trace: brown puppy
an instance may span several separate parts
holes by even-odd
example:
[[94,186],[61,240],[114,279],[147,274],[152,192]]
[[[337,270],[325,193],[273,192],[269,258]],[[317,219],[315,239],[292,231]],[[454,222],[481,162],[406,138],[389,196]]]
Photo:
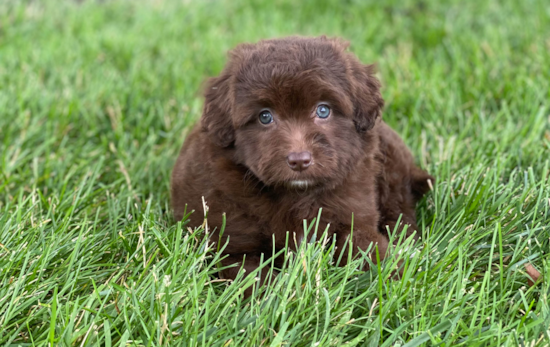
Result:
[[[228,64],[219,76],[209,81],[205,95],[206,99],[200,126],[196,126],[184,144],[172,175],[172,204],[176,219],[182,219],[186,205],[197,212],[191,216],[191,226],[200,226],[203,222],[202,196],[209,206],[208,221],[211,228],[221,226],[223,211],[228,218],[222,242],[229,238],[224,265],[241,263],[246,254],[245,270],[250,271],[258,267],[261,254],[271,255],[273,246],[278,250],[284,247],[287,231],[295,232],[300,242],[303,234],[303,220],[312,220],[322,207],[321,232],[330,223],[329,233],[336,234],[338,251],[342,248],[351,231],[352,213],[354,221],[353,246],[365,250],[375,242],[383,259],[388,245],[386,226],[393,231],[400,214],[412,233],[416,229],[415,204],[429,188],[428,182],[432,177],[417,167],[410,152],[397,134],[380,119],[383,101],[372,67],[361,64],[357,58],[346,50],[348,44],[338,39],[290,37],[263,41],[256,44],[241,44],[230,52]],[[224,271],[223,277],[235,278],[239,267]]]

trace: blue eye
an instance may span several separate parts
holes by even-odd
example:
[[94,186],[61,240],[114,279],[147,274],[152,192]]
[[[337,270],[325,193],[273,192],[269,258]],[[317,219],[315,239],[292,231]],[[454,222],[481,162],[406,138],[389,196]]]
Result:
[[273,118],[272,114],[268,111],[264,111],[259,114],[259,119],[261,123],[266,125],[271,123],[273,122]]
[[320,118],[328,118],[330,114],[330,110],[329,106],[322,104],[318,106],[316,110],[316,115]]

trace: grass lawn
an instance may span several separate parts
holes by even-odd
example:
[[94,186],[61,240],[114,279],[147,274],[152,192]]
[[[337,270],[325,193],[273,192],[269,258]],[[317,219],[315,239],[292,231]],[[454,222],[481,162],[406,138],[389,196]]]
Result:
[[[421,345],[508,346],[542,346],[550,344],[550,243],[550,4],[546,0],[512,1],[365,1],[359,0],[279,1],[132,1],[1,1],[0,6],[0,346],[164,346],[417,346]],[[216,75],[224,65],[226,51],[238,43],[292,34],[341,36],[351,41],[351,49],[364,62],[377,62],[387,105],[383,118],[403,136],[422,166],[439,179],[433,190],[417,207],[423,240],[413,249],[401,248],[401,257],[408,259],[402,281],[389,280],[393,258],[367,272],[357,271],[362,258],[342,268],[333,266],[331,240],[309,243],[290,255],[283,273],[268,288],[258,288],[251,300],[242,300],[242,282],[254,283],[253,276],[231,283],[216,279],[216,256],[203,240],[204,230],[189,230],[184,222],[175,224],[169,210],[169,176],[179,149],[190,127],[201,117],[201,85],[206,77]],[[529,263],[543,275],[531,286],[526,271]]]

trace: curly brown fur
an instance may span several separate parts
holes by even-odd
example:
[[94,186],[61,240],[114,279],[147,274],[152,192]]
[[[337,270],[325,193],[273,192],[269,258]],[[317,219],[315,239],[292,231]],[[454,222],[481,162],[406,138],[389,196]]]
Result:
[[[353,242],[355,249],[366,249],[375,242],[383,259],[388,246],[387,225],[392,231],[400,216],[411,232],[416,230],[415,204],[429,188],[427,181],[434,179],[416,166],[410,152],[397,134],[379,118],[384,104],[380,91],[380,82],[373,76],[373,66],[364,65],[347,50],[348,44],[338,39],[290,37],[263,41],[256,44],[241,44],[229,53],[229,62],[219,76],[209,80],[205,94],[205,103],[201,122],[186,139],[172,174],[172,204],[176,219],[181,219],[186,205],[196,211],[203,211],[201,196],[205,197],[209,207],[209,225],[220,228],[224,211],[228,217],[222,243],[229,238],[224,265],[240,262],[246,254],[245,268],[250,271],[258,267],[261,253],[271,255],[273,246],[278,250],[285,246],[287,231],[295,232],[299,241],[303,233],[303,219],[312,220],[323,207],[320,231],[330,224],[329,233],[336,234],[338,250],[342,248],[351,231],[352,213],[354,222]],[[289,159],[292,153],[310,154],[310,159],[299,159],[300,171]],[[266,110],[270,112],[274,122],[266,125],[259,122],[259,114]],[[330,117],[323,119],[316,115],[320,104],[330,108]],[[202,225],[202,214],[198,212],[191,216],[191,226]],[[234,278],[237,272],[234,268],[220,274],[227,278]]]

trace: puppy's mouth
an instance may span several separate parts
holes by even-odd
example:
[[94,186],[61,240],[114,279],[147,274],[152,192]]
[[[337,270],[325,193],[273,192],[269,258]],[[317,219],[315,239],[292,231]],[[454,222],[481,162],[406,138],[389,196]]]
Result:
[[291,180],[285,182],[285,186],[288,188],[294,189],[305,190],[314,186],[314,182],[310,180]]

